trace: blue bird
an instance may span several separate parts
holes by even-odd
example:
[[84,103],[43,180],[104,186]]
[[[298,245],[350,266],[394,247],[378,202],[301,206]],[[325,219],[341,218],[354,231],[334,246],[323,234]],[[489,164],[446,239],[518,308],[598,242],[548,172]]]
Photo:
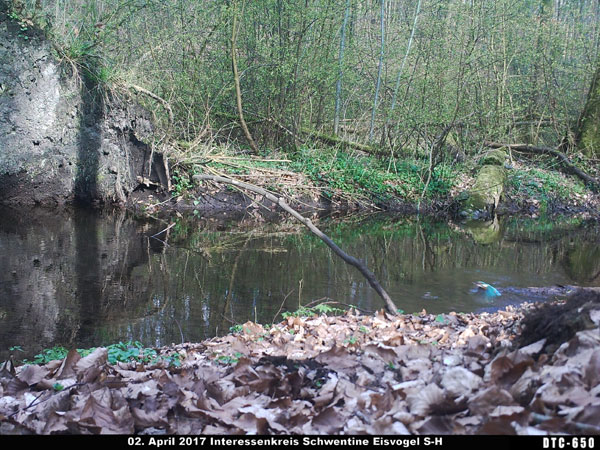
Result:
[[485,291],[485,294],[486,298],[492,298],[496,297],[501,296],[500,292],[494,287],[491,285],[487,283],[480,281],[473,283],[478,287],[476,288],[481,289]]

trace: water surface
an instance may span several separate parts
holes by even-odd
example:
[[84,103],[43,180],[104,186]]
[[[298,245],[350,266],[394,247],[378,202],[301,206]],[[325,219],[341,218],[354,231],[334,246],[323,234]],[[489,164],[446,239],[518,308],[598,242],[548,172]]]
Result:
[[[136,339],[148,346],[200,340],[228,332],[231,326],[253,319],[266,324],[281,319],[281,313],[322,299],[356,306],[368,312],[382,308],[384,304],[358,271],[342,262],[318,239],[295,222],[257,223],[252,217],[229,220],[173,218],[161,221],[138,220],[124,212],[100,213],[81,209],[63,213],[41,210],[20,211],[0,209],[0,357],[7,357],[9,347],[22,346],[27,357],[54,345],[83,348]],[[366,216],[322,221],[319,226],[347,252],[364,260],[400,308],[409,313],[425,310],[430,313],[482,311],[542,298],[522,288],[533,286],[572,285],[600,285],[600,228],[576,219],[556,222],[507,220],[483,225],[448,224],[403,217]],[[491,301],[474,288],[475,281],[485,281],[498,288],[502,295]]]

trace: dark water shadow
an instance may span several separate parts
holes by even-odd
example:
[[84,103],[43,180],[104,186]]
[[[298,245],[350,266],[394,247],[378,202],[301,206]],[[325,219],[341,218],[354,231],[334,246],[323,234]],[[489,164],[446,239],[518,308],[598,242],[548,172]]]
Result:
[[[82,81],[80,91],[82,102],[79,114],[79,125],[77,159],[77,170],[74,188],[74,196],[77,202],[84,207],[90,205],[97,196],[97,184],[102,136],[100,125],[104,111],[104,98],[99,85],[90,71],[85,67],[82,71]],[[98,318],[101,295],[101,286],[100,259],[97,224],[98,218],[84,210],[76,210],[73,216],[75,247],[74,272],[75,276],[76,296],[79,302],[79,309],[81,320],[81,325],[77,332],[76,340],[82,342],[88,341],[92,323]]]

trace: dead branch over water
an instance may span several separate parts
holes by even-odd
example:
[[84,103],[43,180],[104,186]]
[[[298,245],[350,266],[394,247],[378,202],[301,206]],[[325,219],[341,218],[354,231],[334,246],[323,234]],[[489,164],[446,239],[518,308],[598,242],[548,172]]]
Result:
[[263,196],[277,205],[307,227],[311,232],[317,236],[343,260],[347,263],[357,268],[384,301],[386,305],[386,309],[392,314],[397,314],[397,308],[389,295],[362,261],[346,253],[325,234],[314,225],[311,220],[303,216],[297,211],[288,205],[284,199],[275,195],[260,187],[233,179],[215,175],[201,174],[193,176],[194,179],[229,184]]

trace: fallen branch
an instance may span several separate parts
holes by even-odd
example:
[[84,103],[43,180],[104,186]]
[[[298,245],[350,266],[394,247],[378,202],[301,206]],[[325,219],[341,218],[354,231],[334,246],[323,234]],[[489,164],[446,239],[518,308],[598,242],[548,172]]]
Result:
[[167,231],[171,228],[176,225],[176,222],[174,222],[171,224],[166,228],[151,236],[149,237],[155,237]]
[[321,141],[326,144],[333,146],[340,146],[343,148],[349,148],[361,151],[369,154],[376,155],[381,155],[385,154],[385,152],[374,147],[368,145],[342,139],[336,136],[329,135],[312,130],[302,129],[302,133],[308,135]]
[[547,147],[539,147],[526,144],[504,144],[492,142],[484,142],[484,146],[492,148],[508,148],[516,151],[550,155],[558,158],[567,169],[586,182],[596,186],[600,186],[600,180],[597,179],[589,175],[572,163],[568,157],[563,153],[555,149]]
[[172,126],[174,122],[174,115],[172,109],[170,105],[167,101],[150,91],[140,86],[134,84],[128,83],[126,86],[157,101],[163,105],[167,112],[169,117],[169,125]]
[[373,274],[365,265],[362,261],[346,253],[342,250],[326,235],[316,227],[313,223],[287,204],[284,199],[280,198],[264,189],[254,185],[225,177],[214,175],[201,174],[192,176],[195,180],[202,180],[211,181],[233,185],[239,188],[247,190],[263,196],[280,207],[306,226],[311,232],[317,236],[341,258],[347,263],[353,266],[359,270],[383,300],[389,313],[395,315],[397,314],[397,308],[386,291],[382,287]]

